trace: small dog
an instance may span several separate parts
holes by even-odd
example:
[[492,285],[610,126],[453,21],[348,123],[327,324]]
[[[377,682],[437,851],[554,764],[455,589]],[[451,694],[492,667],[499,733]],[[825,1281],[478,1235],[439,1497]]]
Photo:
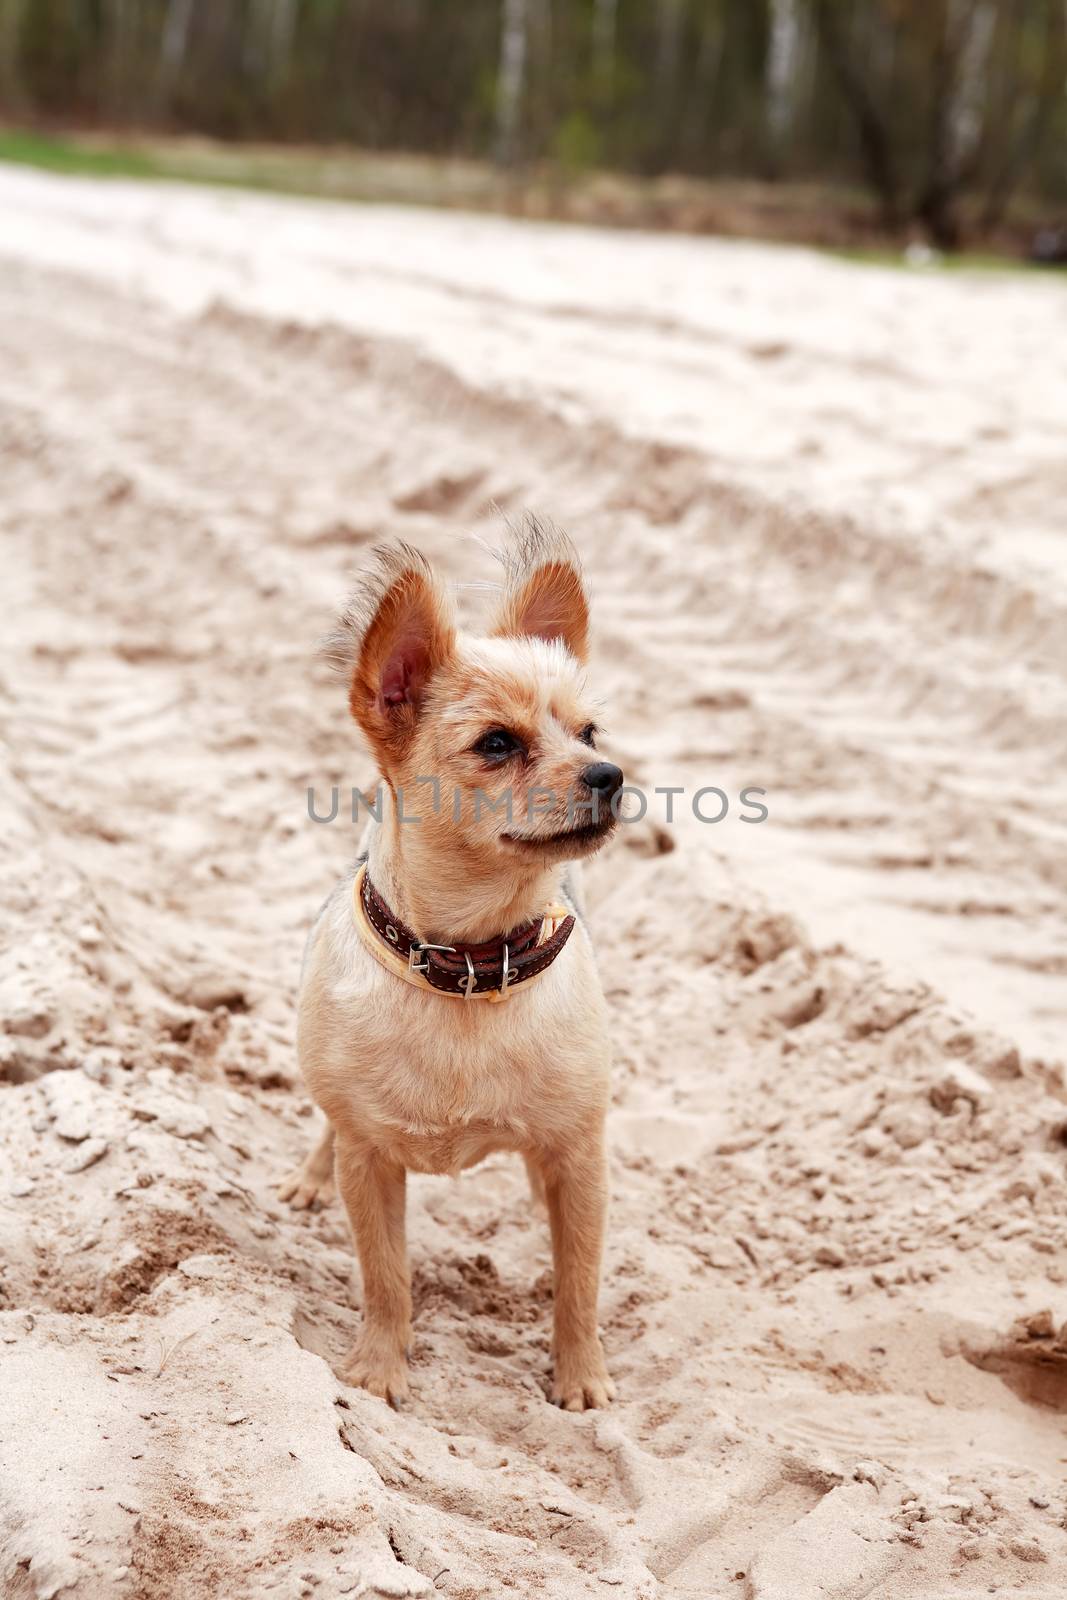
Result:
[[332,654],[349,682],[349,707],[377,758],[383,780],[359,861],[326,903],[309,936],[299,1000],[298,1046],[302,1073],[329,1126],[319,1146],[280,1192],[300,1207],[331,1198],[334,1174],[348,1213],[364,1279],[363,1325],[341,1375],[392,1403],[405,1397],[412,1308],[404,1232],[406,1171],[455,1175],[498,1149],[523,1153],[535,1195],[548,1205],[554,1261],[553,1400],[570,1411],[603,1406],[614,1396],[597,1329],[597,1299],[607,1196],[604,1126],[609,1096],[609,1053],[605,1008],[571,864],[599,848],[612,833],[623,773],[594,754],[596,726],[581,670],[587,656],[588,608],[573,548],[554,530],[527,518],[516,550],[506,557],[503,597],[487,638],[458,633],[448,599],[423,557],[406,546],[382,548],[333,639]]

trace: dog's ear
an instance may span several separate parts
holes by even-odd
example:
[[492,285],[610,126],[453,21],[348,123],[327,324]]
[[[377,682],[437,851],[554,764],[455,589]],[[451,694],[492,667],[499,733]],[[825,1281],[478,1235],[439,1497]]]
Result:
[[452,657],[455,646],[455,628],[450,604],[424,557],[407,545],[376,548],[374,566],[357,587],[350,604],[327,644],[327,654],[349,681],[349,708],[386,771],[404,757],[412,740],[429,681]]
[[497,636],[533,636],[549,641],[560,641],[580,663],[587,660],[589,619],[588,606],[576,553],[568,538],[551,524],[526,515],[515,548],[500,554],[507,573],[503,602],[490,632]]

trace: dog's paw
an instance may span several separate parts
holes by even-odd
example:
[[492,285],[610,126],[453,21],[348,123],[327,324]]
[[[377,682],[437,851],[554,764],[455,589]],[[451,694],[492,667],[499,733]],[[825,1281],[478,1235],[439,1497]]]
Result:
[[307,1172],[302,1166],[289,1174],[278,1186],[279,1199],[290,1203],[295,1209],[305,1209],[329,1206],[336,1198],[336,1190],[332,1173],[325,1175]]
[[606,1373],[601,1376],[591,1376],[581,1380],[572,1380],[565,1382],[553,1381],[551,1395],[553,1402],[566,1411],[579,1412],[588,1409],[597,1409],[607,1407],[615,1397],[615,1386]]
[[553,1403],[565,1410],[575,1412],[606,1407],[615,1397],[615,1385],[610,1380],[599,1344],[585,1352],[573,1352],[556,1360],[554,1376],[550,1392]]
[[361,1335],[349,1356],[340,1368],[340,1375],[347,1384],[364,1389],[395,1406],[407,1399],[409,1392],[406,1357],[403,1351],[366,1335]]

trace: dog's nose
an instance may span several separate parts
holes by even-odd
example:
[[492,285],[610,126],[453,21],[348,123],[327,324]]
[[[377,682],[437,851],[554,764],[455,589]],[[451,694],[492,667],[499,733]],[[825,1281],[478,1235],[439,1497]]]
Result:
[[600,792],[610,799],[623,786],[624,775],[621,769],[612,763],[602,761],[589,765],[582,773],[582,780],[590,789]]

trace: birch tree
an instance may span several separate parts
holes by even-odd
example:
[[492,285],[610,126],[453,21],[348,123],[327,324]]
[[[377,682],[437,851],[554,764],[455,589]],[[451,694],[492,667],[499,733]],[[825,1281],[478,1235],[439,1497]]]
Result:
[[168,0],[164,24],[161,32],[157,68],[157,86],[160,97],[166,99],[173,84],[181,74],[185,60],[190,29],[196,0]]
[[799,62],[800,29],[801,25],[799,0],[771,0],[770,13],[771,25],[766,78],[768,128],[772,143],[780,146],[790,131],[795,103]]
[[501,165],[510,166],[515,162],[524,94],[529,41],[529,0],[502,0],[501,9],[500,48],[496,98],[496,158]]

